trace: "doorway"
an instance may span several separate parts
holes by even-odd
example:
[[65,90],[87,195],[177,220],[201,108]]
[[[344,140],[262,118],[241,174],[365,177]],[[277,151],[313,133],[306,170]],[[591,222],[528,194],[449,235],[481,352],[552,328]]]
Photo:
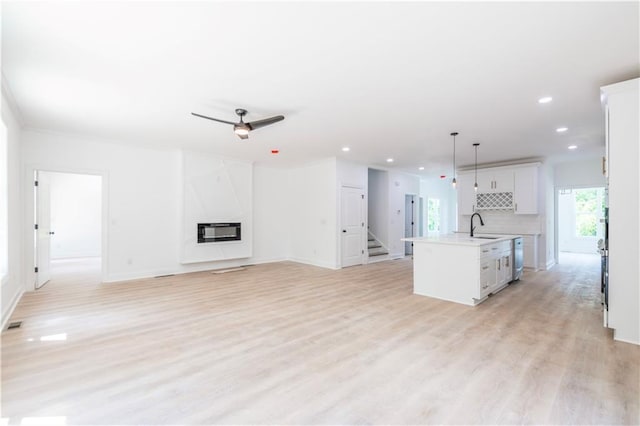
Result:
[[79,276],[88,277],[92,276],[100,277],[102,273],[103,184],[101,175],[70,173],[36,170],[34,191],[35,221],[34,249],[35,259],[35,288],[39,289],[49,282],[64,277],[67,282],[70,277]]
[[598,248],[600,240],[604,239],[604,209],[606,204],[605,187],[593,187],[591,188],[561,188],[557,192],[558,236],[557,240],[558,246],[558,259],[559,263],[570,261],[583,257],[590,257],[597,258],[599,254]]
[[360,187],[341,186],[340,218],[341,240],[341,267],[346,267],[364,264],[364,245],[365,237],[364,232],[365,228],[364,211],[364,189]]
[[[417,236],[417,220],[418,216],[417,207],[417,196],[413,194],[405,194],[405,215],[404,238],[412,238]],[[405,255],[413,255],[413,242],[407,241],[405,243]]]

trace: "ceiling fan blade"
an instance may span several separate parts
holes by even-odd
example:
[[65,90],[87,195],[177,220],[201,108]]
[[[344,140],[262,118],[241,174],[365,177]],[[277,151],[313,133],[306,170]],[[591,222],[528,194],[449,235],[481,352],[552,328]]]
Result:
[[236,125],[237,123],[227,121],[210,117],[195,113],[192,112],[191,114],[195,116],[211,120],[223,123],[232,125]]
[[264,119],[246,123],[249,127],[250,125],[251,130],[253,130],[284,120],[284,116],[281,115],[273,117]]

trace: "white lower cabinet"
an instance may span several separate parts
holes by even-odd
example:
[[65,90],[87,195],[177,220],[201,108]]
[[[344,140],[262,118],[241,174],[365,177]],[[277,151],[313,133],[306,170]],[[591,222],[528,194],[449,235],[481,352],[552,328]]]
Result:
[[493,258],[487,258],[485,259],[481,259],[480,266],[481,269],[480,274],[480,284],[479,299],[486,297],[491,291],[495,287],[496,277],[496,264]]
[[490,294],[499,290],[512,281],[512,240],[485,245],[480,247],[480,277],[479,284],[478,299],[484,298]]
[[511,256],[512,239],[503,237],[496,241],[487,240],[483,241],[472,240],[466,235],[453,234],[440,236],[414,238],[413,270],[414,294],[436,298],[472,306],[476,305],[486,300],[488,296],[501,290],[511,281],[512,260]]

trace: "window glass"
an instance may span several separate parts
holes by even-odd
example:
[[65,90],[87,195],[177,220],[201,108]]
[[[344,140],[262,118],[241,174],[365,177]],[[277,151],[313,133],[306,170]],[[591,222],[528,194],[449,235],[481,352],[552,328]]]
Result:
[[441,216],[440,207],[440,199],[428,198],[427,219],[428,226],[427,228],[428,232],[440,232],[440,220]]
[[588,188],[584,189],[574,189],[574,198],[576,218],[576,224],[575,233],[577,237],[597,237],[600,233],[600,220],[604,214],[604,192],[603,188]]

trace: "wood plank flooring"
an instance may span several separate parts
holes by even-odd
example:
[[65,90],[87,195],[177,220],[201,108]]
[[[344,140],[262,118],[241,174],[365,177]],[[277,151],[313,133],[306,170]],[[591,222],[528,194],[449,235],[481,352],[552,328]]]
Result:
[[24,321],[21,328],[2,332],[2,417],[11,424],[19,424],[24,417],[49,419],[69,425],[180,424],[640,424],[640,347],[613,341],[610,332],[602,327],[598,259],[557,266],[550,271],[526,273],[524,278],[475,308],[413,295],[411,259],[383,262],[336,271],[288,262],[252,266],[243,271],[221,274],[201,273],[100,285],[96,274],[66,275],[64,270],[40,291],[24,295],[11,319]]

